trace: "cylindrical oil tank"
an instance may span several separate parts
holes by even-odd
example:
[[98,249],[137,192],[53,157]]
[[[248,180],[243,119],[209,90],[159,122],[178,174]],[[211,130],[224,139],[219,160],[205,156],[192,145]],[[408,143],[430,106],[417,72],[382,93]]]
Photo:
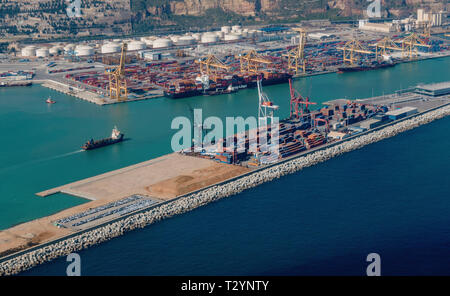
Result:
[[156,39],[153,43],[153,48],[161,48],[168,47],[172,46],[173,42],[169,39],[163,38],[158,38],[160,39]]
[[221,31],[218,31],[214,33],[221,39],[223,39],[225,34],[225,33]]
[[47,48],[40,48],[36,50],[36,57],[48,57],[49,55],[49,49]]
[[197,33],[193,33],[195,34],[192,34],[192,36],[195,40],[200,41],[201,39],[201,34]]
[[36,47],[34,46],[26,46],[28,47],[24,47],[21,51],[21,55],[25,57],[32,57],[36,56]]
[[193,37],[189,36],[183,36],[179,38],[177,42],[177,45],[191,45],[195,43],[196,41]]
[[222,28],[221,26],[221,31],[225,33],[230,33],[231,29],[230,26],[223,26]]
[[178,36],[171,36],[169,37],[172,42],[175,43],[177,42],[180,37]]
[[119,43],[113,42],[109,42],[111,43],[107,43],[102,46],[101,51],[102,54],[115,53],[120,52],[121,50],[121,46]]
[[133,51],[139,50],[143,50],[146,49],[146,43],[145,43],[141,41],[133,41],[128,44],[128,50]]
[[78,56],[90,56],[94,54],[94,50],[91,46],[85,45],[80,45],[75,48],[75,54]]
[[64,48],[65,53],[67,53],[73,51],[74,51],[76,46],[73,44],[67,44]]
[[212,43],[217,42],[219,41],[219,37],[214,33],[210,32],[206,32],[208,33],[203,34],[201,38],[201,43]]
[[243,28],[239,25],[235,25],[233,26],[232,27],[232,31],[237,32],[237,31],[241,31],[242,29]]
[[224,40],[227,41],[233,41],[242,39],[242,35],[238,33],[229,33],[224,36]]
[[59,46],[55,46],[49,49],[49,53],[52,55],[59,55],[64,52],[64,51],[63,47]]

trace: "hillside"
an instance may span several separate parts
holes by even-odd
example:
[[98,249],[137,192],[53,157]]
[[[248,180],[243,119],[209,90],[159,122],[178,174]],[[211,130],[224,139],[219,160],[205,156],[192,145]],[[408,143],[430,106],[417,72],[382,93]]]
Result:
[[[64,37],[81,37],[103,35],[118,35],[163,30],[206,29],[226,24],[258,24],[296,22],[307,19],[354,19],[362,17],[369,2],[363,0],[202,0],[82,0],[82,16],[78,18],[69,18],[66,12],[68,0],[0,0],[0,34],[4,37],[8,37],[20,35],[38,39]],[[439,9],[449,5],[447,0],[382,0],[382,17],[402,17],[407,16],[414,12],[416,8],[423,5]]]

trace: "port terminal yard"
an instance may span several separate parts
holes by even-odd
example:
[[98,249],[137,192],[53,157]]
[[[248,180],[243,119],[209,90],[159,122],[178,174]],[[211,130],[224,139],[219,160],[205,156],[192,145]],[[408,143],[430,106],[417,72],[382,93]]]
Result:
[[[281,159],[273,164],[263,165],[255,167],[242,164],[226,164],[210,159],[192,156],[180,153],[174,153],[121,169],[37,193],[43,198],[52,194],[61,193],[71,194],[91,200],[90,202],[65,210],[55,214],[15,226],[0,232],[0,257],[10,258],[13,254],[57,240],[116,221],[123,219],[135,213],[163,206],[212,187],[242,179],[255,173],[280,164],[304,157],[359,137],[435,110],[446,108],[450,103],[450,94],[435,96],[425,95],[415,92],[406,91],[395,94],[355,101],[359,102],[363,101],[368,104],[379,103],[394,105],[393,109],[387,112],[388,116],[398,116],[399,112],[393,112],[404,109],[417,110],[413,113],[404,113],[405,117],[399,117],[392,121],[387,121],[370,128],[353,133],[349,133],[347,137],[340,139],[331,139],[324,144]],[[420,86],[424,89],[449,89],[449,82],[428,86]],[[365,123],[363,121],[352,125],[358,128]],[[349,104],[345,98],[341,103]],[[331,101],[327,104],[336,104],[340,103]]]
[[[307,25],[305,29],[309,35],[304,45],[305,71],[294,71],[287,65],[286,54],[298,46],[298,32],[288,26],[283,32],[265,32],[251,38],[244,38],[239,40],[192,44],[139,50],[130,50],[125,57],[124,78],[128,84],[128,93],[126,101],[111,98],[108,90],[110,82],[107,71],[118,64],[120,52],[104,53],[99,51],[100,45],[99,41],[92,41],[92,47],[98,49],[88,56],[75,56],[71,51],[44,57],[19,57],[7,56],[0,66],[0,75],[3,70],[14,72],[22,70],[34,70],[34,76],[30,81],[83,100],[100,105],[104,105],[157,98],[165,95],[179,97],[203,94],[221,94],[230,85],[240,89],[253,86],[256,75],[262,75],[276,83],[282,83],[287,81],[276,77],[288,74],[298,78],[337,72],[344,64],[343,54],[339,49],[355,38],[367,49],[371,49],[372,53],[359,56],[360,61],[366,63],[376,59],[374,44],[385,38],[389,38],[399,44],[411,35],[407,33],[392,32],[386,33],[363,31],[344,25],[338,25],[322,28]],[[447,39],[442,38],[437,34],[433,34],[426,39],[420,37],[427,42],[426,47],[419,47],[415,57],[407,57],[405,51],[392,50],[387,54],[397,63],[413,62],[425,59],[448,56],[450,52],[450,45]],[[204,73],[197,62],[209,55],[213,55],[226,67],[211,73]],[[253,60],[262,62],[254,69],[246,68],[240,61],[240,57],[253,50],[258,56]],[[208,90],[206,92],[199,79],[209,75]],[[317,34],[327,36],[324,40],[312,36]],[[156,60],[147,58],[154,55],[161,56]],[[248,76],[253,76],[249,81]]]

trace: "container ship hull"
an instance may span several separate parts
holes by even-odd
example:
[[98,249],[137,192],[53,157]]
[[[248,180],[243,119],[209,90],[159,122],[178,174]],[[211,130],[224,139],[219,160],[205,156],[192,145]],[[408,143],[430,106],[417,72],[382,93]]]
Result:
[[384,64],[370,65],[364,66],[360,66],[346,67],[342,67],[338,68],[338,73],[355,72],[372,70],[379,69],[394,67],[397,64],[393,63],[390,64],[388,63]]
[[174,99],[184,98],[189,97],[202,95],[202,92],[199,90],[190,90],[188,91],[178,91],[174,92],[166,91],[165,90],[164,95],[167,97]]
[[118,143],[123,141],[124,135],[125,134],[121,134],[117,139],[109,138],[101,139],[103,140],[93,141],[89,142],[82,146],[82,149],[85,150],[91,150],[107,146]]
[[[245,81],[246,80],[239,81],[231,85],[235,85],[235,89],[231,91],[225,89],[230,85],[222,85],[222,89],[217,88],[204,91],[196,89],[192,90],[178,91],[171,91],[169,90],[164,92],[164,96],[174,99],[190,97],[194,96],[207,95],[214,95],[234,93],[239,90],[236,89],[252,88],[257,86],[257,77],[255,74],[255,81],[251,80]],[[292,76],[292,75],[285,73],[276,77],[270,78],[263,78],[262,83],[263,86],[279,84],[283,83],[287,83]]]

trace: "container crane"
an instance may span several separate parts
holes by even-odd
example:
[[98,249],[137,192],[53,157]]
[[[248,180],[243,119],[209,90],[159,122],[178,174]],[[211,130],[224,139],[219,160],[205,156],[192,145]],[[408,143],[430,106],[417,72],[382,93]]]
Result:
[[293,80],[289,79],[290,95],[291,95],[290,104],[290,118],[303,118],[304,114],[305,113],[309,113],[309,109],[308,106],[310,105],[314,105],[317,103],[313,102],[310,102],[308,97],[304,98],[300,95],[298,91],[293,88],[292,81]]
[[344,51],[343,52],[343,62],[349,62],[353,66],[358,59],[355,55],[355,53],[369,54],[373,54],[373,52],[365,48],[356,38],[345,43],[343,47],[339,47],[336,49]]
[[380,55],[385,55],[387,54],[387,50],[393,50],[402,51],[402,48],[394,42],[391,38],[387,37],[384,37],[384,38],[380,40],[377,43],[370,45],[375,47],[376,59],[378,59]]
[[272,61],[265,59],[259,55],[257,53],[254,49],[239,55],[235,58],[239,58],[241,71],[242,73],[249,72],[258,73],[259,67],[260,64],[264,64],[268,65],[273,63]]
[[121,56],[119,65],[115,68],[106,69],[106,73],[109,77],[109,94],[111,99],[116,99],[119,101],[125,101],[128,99],[128,95],[127,82],[125,76],[125,68],[124,70],[127,47],[127,43],[123,43],[121,52]]
[[430,48],[430,44],[429,46],[426,41],[422,40],[416,33],[412,33],[401,41],[402,45],[402,52],[404,57],[407,56],[411,59],[413,59],[418,53],[418,47],[425,47]]
[[297,75],[301,69],[303,73],[306,73],[306,60],[304,56],[304,48],[306,44],[307,38],[306,31],[302,28],[294,28],[291,30],[298,32],[299,32],[299,43],[297,47],[290,50],[288,52],[285,56],[287,56],[288,60],[288,70],[293,70]]
[[216,81],[217,79],[217,71],[220,70],[230,71],[231,67],[226,65],[215,56],[211,54],[210,55],[200,58],[201,59],[195,61],[200,67],[200,71],[202,75],[208,75],[212,80]]
[[266,126],[267,126],[268,122],[267,120],[270,119],[270,122],[272,125],[273,121],[273,112],[279,108],[279,106],[273,104],[273,103],[268,97],[262,90],[262,80],[258,77],[257,84],[258,90],[259,104],[258,121],[259,127]]

